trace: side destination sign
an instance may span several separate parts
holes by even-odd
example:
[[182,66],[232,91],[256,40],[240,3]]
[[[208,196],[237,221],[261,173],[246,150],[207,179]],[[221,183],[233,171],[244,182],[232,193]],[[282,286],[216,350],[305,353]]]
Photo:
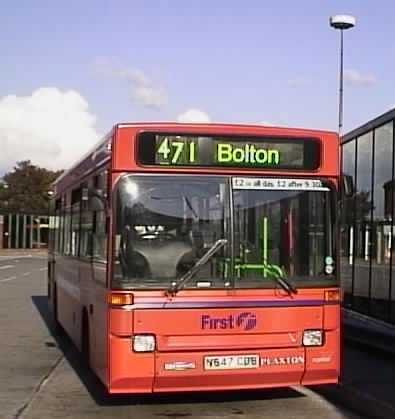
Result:
[[260,168],[282,168],[310,170],[319,167],[320,151],[320,142],[313,138],[266,137],[207,136],[186,134],[182,135],[145,133],[139,135],[138,148],[138,158],[141,163],[150,165],[171,166],[194,166],[217,167],[222,166]]

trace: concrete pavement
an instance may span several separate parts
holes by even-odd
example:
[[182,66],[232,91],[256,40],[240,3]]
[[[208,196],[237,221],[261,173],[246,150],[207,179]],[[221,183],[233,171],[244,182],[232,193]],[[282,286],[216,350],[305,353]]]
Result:
[[32,395],[37,389],[42,381],[52,370],[61,356],[61,352],[57,349],[55,341],[42,319],[37,306],[44,304],[43,297],[46,292],[46,264],[44,259],[30,258],[26,264],[27,258],[9,258],[0,261],[0,378],[0,418],[13,418],[28,402]]
[[76,418],[180,418],[184,417],[203,418],[221,417],[226,418],[274,418],[326,419],[355,418],[362,417],[351,413],[347,409],[327,401],[310,389],[302,388],[236,392],[141,396],[137,397],[123,396],[108,396],[101,385],[91,372],[81,367],[78,354],[67,338],[54,338],[51,334],[51,322],[48,310],[46,295],[46,261],[42,258],[31,257],[21,258],[15,257],[0,261],[0,280],[7,280],[0,283],[0,329],[2,333],[0,344],[0,419],[19,418],[17,419]]
[[281,389],[261,391],[252,391],[217,393],[187,393],[132,397],[128,396],[105,396],[100,386],[88,371],[83,375],[82,379],[70,365],[68,360],[64,360],[58,366],[46,384],[43,390],[36,394],[30,406],[21,417],[25,419],[60,418],[115,418],[119,419],[134,418],[138,419],[155,418],[245,418],[318,419],[323,419],[358,418],[344,409],[340,409],[308,389]]

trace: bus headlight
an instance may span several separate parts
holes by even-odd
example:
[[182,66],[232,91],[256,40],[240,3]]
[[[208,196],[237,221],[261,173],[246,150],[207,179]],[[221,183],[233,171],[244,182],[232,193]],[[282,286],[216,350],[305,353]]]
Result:
[[322,330],[305,330],[303,334],[303,345],[306,346],[322,346],[323,342],[323,335],[324,335]]
[[155,349],[155,337],[154,335],[146,334],[142,334],[140,335],[135,335],[132,337],[133,345],[133,350],[136,352],[153,352]]

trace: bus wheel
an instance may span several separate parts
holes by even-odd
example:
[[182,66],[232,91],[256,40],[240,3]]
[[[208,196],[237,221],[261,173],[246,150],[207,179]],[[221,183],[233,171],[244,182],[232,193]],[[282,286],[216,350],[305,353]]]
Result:
[[90,352],[89,331],[89,323],[88,316],[86,310],[84,310],[83,313],[82,317],[81,340],[81,352],[82,360],[85,366],[89,368],[90,362]]

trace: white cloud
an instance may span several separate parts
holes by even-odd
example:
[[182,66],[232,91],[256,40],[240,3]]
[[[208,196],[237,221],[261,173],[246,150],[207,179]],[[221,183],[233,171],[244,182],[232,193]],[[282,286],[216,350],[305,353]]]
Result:
[[346,69],[344,72],[344,79],[348,84],[356,86],[370,86],[376,83],[376,81],[377,81],[375,76],[371,74],[363,74],[356,70],[352,69]]
[[162,89],[154,88],[151,86],[139,86],[132,89],[132,95],[136,100],[142,104],[147,107],[155,108],[159,108],[167,103],[167,98],[166,94]]
[[206,123],[210,122],[210,118],[208,114],[205,112],[195,108],[191,108],[181,114],[177,117],[178,122],[186,123],[190,122],[191,123]]
[[142,105],[149,108],[159,109],[168,102],[167,94],[164,88],[156,85],[142,70],[130,67],[123,67],[119,65],[114,65],[105,60],[101,60],[95,64],[95,72],[101,76],[122,80],[126,82],[130,86],[131,96],[133,100]]
[[122,79],[127,80],[138,85],[148,85],[151,83],[147,76],[140,70],[133,68],[127,68],[119,66],[114,66],[106,60],[100,60],[95,63],[95,70],[98,75],[106,77]]
[[88,102],[76,91],[72,90],[63,91],[54,87],[45,87],[34,90],[30,96],[21,96],[11,95],[0,97],[0,143],[1,147],[0,160],[0,167],[6,171],[14,166],[16,161],[25,160],[31,160],[35,164],[55,170],[67,168],[86,152],[100,137],[95,127],[96,118],[89,110]]

